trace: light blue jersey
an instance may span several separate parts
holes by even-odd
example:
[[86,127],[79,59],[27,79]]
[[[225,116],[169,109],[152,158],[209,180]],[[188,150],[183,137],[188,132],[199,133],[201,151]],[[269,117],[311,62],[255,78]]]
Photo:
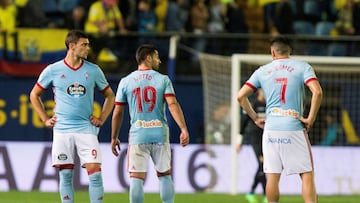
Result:
[[318,80],[313,69],[308,63],[287,58],[284,59],[277,59],[257,69],[246,83],[249,86],[255,90],[258,88],[262,88],[266,101],[266,115],[265,130],[291,131],[296,130],[302,130],[304,125],[296,118],[303,117],[305,89],[305,84],[313,80]]
[[122,79],[119,84],[118,87],[115,100],[115,105],[123,105],[128,104],[129,108],[130,120],[131,125],[129,135],[129,144],[160,143],[165,143],[169,142],[169,131],[165,113],[165,97],[170,96],[175,96],[174,90],[171,82],[168,76],[162,74],[154,70],[137,70]]
[[62,60],[48,66],[43,70],[38,79],[37,84],[40,88],[45,89],[52,87],[54,95],[55,107],[54,112],[57,117],[57,120],[54,127],[54,130],[65,133],[77,133],[79,132],[84,133],[97,134],[99,129],[90,123],[90,117],[93,113],[94,93],[95,88],[103,92],[110,87],[101,69],[96,65],[87,61],[83,61],[81,67],[77,69],[73,69]]

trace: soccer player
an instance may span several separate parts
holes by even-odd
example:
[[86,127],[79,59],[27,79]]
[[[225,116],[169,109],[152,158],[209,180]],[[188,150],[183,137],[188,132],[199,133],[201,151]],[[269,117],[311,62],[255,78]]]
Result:
[[[96,65],[85,60],[90,50],[88,36],[81,31],[73,30],[67,34],[65,41],[67,52],[65,59],[49,65],[43,70],[39,77],[30,94],[31,103],[46,127],[53,128],[53,137],[52,158],[53,166],[59,169],[59,190],[62,203],[74,203],[73,175],[75,152],[79,156],[82,167],[86,168],[89,178],[89,194],[91,203],[102,203],[104,192],[101,170],[101,156],[98,139],[99,128],[103,125],[113,108],[115,96],[101,69]],[[44,91],[49,88],[52,88],[56,105],[53,116],[49,117],[42,103],[41,96]],[[96,88],[103,94],[105,99],[102,107],[102,111],[99,117],[93,116],[94,90]]]
[[[240,136],[244,135],[246,131],[251,136],[249,139],[257,160],[258,164],[258,168],[255,174],[253,179],[253,183],[251,187],[250,192],[245,195],[246,200],[250,203],[256,203],[258,202],[255,195],[255,190],[259,183],[262,185],[263,191],[263,203],[267,203],[267,199],[265,194],[266,188],[266,178],[265,174],[263,170],[263,160],[262,141],[263,129],[257,126],[250,118],[245,112],[242,118],[241,123]],[[251,102],[253,108],[257,114],[257,117],[265,117],[265,110],[266,106],[265,99],[263,95],[263,91],[260,89],[258,89],[256,98]],[[236,145],[236,149],[239,153],[242,145],[242,140],[241,137]]]
[[181,130],[180,137],[180,143],[184,148],[189,142],[189,136],[186,124],[182,110],[176,98],[172,84],[168,76],[161,74],[157,71],[161,62],[156,48],[152,45],[145,44],[138,47],[136,54],[136,60],[138,64],[138,69],[122,79],[119,83],[115,100],[115,107],[113,113],[112,121],[111,144],[112,152],[116,157],[120,148],[120,141],[118,138],[119,132],[123,122],[123,118],[126,105],[128,105],[131,126],[129,134],[128,159],[128,169],[130,176],[130,203],[144,203],[144,197],[143,185],[146,174],[149,158],[153,161],[159,179],[160,189],[160,196],[163,203],[174,203],[174,188],[171,176],[171,152],[169,140],[169,131],[165,113],[165,104],[167,103],[170,113]]
[[[237,99],[241,106],[258,126],[264,128],[263,139],[264,171],[267,175],[266,193],[269,203],[274,203],[279,202],[280,197],[279,186],[280,177],[282,172],[288,175],[293,174],[299,174],[302,181],[302,196],[305,203],[317,203],[317,197],[314,179],[314,172],[313,163],[308,133],[312,126],[315,120],[322,101],[322,89],[318,81],[315,73],[313,69],[308,63],[290,58],[291,48],[288,39],[282,36],[277,36],[271,40],[270,47],[271,53],[273,60],[269,63],[258,68],[251,76],[238,92]],[[259,88],[262,88],[266,102],[266,119],[258,117],[251,105],[247,97]],[[305,85],[309,88],[312,94],[311,99],[311,106],[306,118],[303,114]]]

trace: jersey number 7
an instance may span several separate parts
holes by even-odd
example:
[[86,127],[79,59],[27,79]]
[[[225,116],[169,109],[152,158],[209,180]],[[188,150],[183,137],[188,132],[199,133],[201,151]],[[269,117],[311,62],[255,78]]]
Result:
[[280,98],[281,103],[284,104],[285,104],[286,100],[285,102],[285,97],[286,91],[288,80],[287,78],[276,78],[275,81],[277,83],[281,83]]

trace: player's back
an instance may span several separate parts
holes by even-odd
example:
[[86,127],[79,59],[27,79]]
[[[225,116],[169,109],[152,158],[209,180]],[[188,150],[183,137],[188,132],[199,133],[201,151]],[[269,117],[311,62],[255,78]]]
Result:
[[145,143],[164,142],[168,141],[168,127],[165,114],[165,96],[174,96],[174,91],[170,79],[165,75],[153,70],[139,70],[133,72],[127,76],[122,86],[126,86],[126,97],[129,107],[129,111],[131,119],[131,125],[129,142],[138,144],[141,143]]
[[301,130],[303,127],[301,123],[297,118],[302,116],[305,91],[304,83],[308,80],[316,77],[311,67],[308,63],[286,58],[288,59],[281,59],[275,60],[270,63],[263,66],[257,71],[259,71],[258,75],[260,79],[261,87],[263,89],[266,100],[267,108],[266,109],[267,116],[266,129],[273,130]]

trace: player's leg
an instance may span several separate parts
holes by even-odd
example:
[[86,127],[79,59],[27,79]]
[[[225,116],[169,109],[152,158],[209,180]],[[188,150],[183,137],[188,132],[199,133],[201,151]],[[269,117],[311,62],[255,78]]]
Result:
[[305,172],[307,173],[303,173],[300,175],[302,180],[302,195],[305,203],[317,203],[317,197],[315,184],[314,179],[313,172]]
[[275,203],[279,202],[280,195],[279,190],[279,183],[281,174],[277,173],[268,173],[267,176],[266,193],[267,199],[269,203]]
[[129,145],[128,148],[128,162],[129,160],[128,170],[130,174],[130,182],[129,195],[130,203],[143,203],[144,201],[144,193],[143,186],[146,175],[148,165],[148,161],[150,156],[150,151],[149,149],[151,145],[147,144],[143,144],[139,145],[135,144],[136,145]]
[[143,203],[144,201],[144,192],[143,187],[144,181],[146,174],[145,172],[130,172],[130,182],[129,195],[130,203]]
[[73,203],[74,201],[74,197],[73,178],[73,171],[74,165],[70,164],[66,165],[63,165],[59,166],[59,191],[62,203]]
[[88,174],[89,180],[89,192],[90,202],[93,203],[102,203],[104,194],[103,179],[102,181],[101,165],[98,163],[86,163],[85,166]]
[[159,177],[160,195],[163,203],[173,203],[174,201],[175,192],[173,182],[171,175],[171,153],[170,144],[168,143],[160,143],[158,144],[154,144],[152,147],[151,154],[157,173],[158,179]]
[[102,163],[101,157],[100,148],[97,135],[89,134],[77,134],[74,138],[76,145],[77,150],[82,166],[86,168],[88,174],[89,182],[89,197],[91,203],[102,203],[104,194],[104,190],[103,183],[101,168],[101,161]]
[[157,176],[159,177],[160,189],[160,196],[163,202],[164,203],[173,203],[174,201],[175,192],[170,170],[167,171],[163,173],[161,173],[157,172]]
[[59,133],[54,131],[53,135],[52,158],[52,162],[53,166],[59,169],[59,192],[62,203],[73,203],[74,201],[73,173],[74,163],[74,144],[72,141],[72,134]]

